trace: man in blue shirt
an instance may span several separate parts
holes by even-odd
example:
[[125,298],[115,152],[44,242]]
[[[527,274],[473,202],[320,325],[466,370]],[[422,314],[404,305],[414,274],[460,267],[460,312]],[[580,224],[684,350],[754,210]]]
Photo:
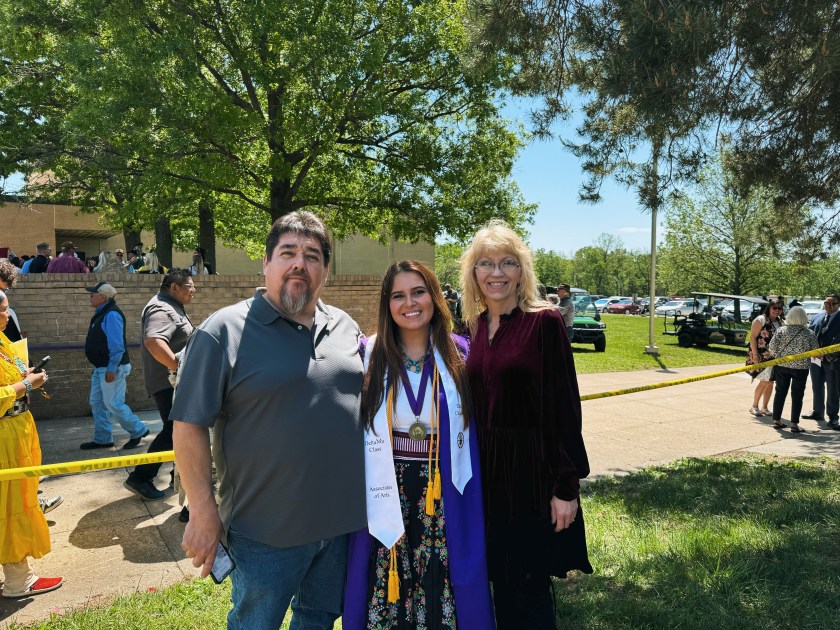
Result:
[[85,287],[90,294],[90,304],[95,311],[89,326],[85,347],[86,356],[94,367],[91,382],[90,403],[94,419],[94,440],[79,445],[82,450],[114,447],[109,416],[114,415],[122,427],[129,433],[130,439],[122,448],[131,449],[139,446],[141,439],[149,435],[149,430],[125,402],[126,381],[131,369],[125,334],[125,317],[114,301],[116,289],[108,283],[102,282],[93,287]]

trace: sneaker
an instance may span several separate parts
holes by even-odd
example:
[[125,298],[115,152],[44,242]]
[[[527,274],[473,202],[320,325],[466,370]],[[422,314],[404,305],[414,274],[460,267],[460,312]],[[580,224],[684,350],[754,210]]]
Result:
[[763,415],[761,411],[760,411],[758,407],[752,407],[749,409],[749,413],[757,417],[762,417]]
[[184,506],[181,511],[178,517],[178,521],[185,523],[189,522],[189,510],[188,506]]
[[166,495],[165,491],[158,490],[150,481],[139,481],[129,478],[122,484],[125,488],[144,499],[150,501],[155,501],[164,499]]
[[94,441],[89,441],[91,442],[86,442],[80,445],[80,450],[89,450],[103,448],[109,448],[114,446],[114,442],[104,443],[98,443]]
[[63,577],[56,577],[54,578],[38,578],[29,588],[22,592],[8,592],[4,588],[2,595],[5,598],[11,598],[15,599],[28,597],[45,593],[55,590],[63,584]]
[[39,498],[39,504],[41,509],[44,514],[47,514],[55,509],[60,506],[63,502],[63,496],[59,495],[48,499],[43,499]]
[[150,432],[147,428],[146,431],[140,436],[136,438],[132,438],[123,445],[122,450],[128,450],[133,449],[139,446],[142,439],[148,436]]

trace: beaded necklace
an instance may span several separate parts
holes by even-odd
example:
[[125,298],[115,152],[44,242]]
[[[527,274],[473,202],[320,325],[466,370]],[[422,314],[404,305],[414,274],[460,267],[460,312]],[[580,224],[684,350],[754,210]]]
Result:
[[[27,372],[27,368],[23,362],[16,356],[12,357],[7,356],[5,352],[0,352],[0,356],[7,362],[16,366],[20,370],[21,374],[25,374]],[[0,341],[0,348],[4,345],[1,339]]]
[[403,355],[402,359],[405,365],[406,370],[419,374],[422,372],[424,363],[428,362],[431,356],[431,348],[428,348],[425,354],[416,361],[411,359],[403,348]]

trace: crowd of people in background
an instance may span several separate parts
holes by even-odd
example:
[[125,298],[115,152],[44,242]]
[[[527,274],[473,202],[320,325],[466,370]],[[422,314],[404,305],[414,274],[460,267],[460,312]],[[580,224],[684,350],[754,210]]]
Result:
[[[53,258],[51,245],[46,242],[36,243],[36,254],[18,256],[10,251],[8,261],[17,268],[19,274],[50,273],[100,273],[119,272],[149,274],[165,274],[168,270],[160,262],[154,250],[143,253],[143,243],[140,243],[126,253],[124,249],[118,248],[113,252],[104,249],[96,256],[88,256],[80,255],[73,241],[64,241],[61,245],[61,253]],[[192,253],[192,263],[189,269],[192,275],[200,275],[215,274],[213,265],[206,260],[206,249],[197,246]]]
[[[781,417],[788,393],[791,397],[790,429],[791,433],[803,433],[799,420],[803,418],[827,423],[827,428],[840,431],[840,352],[822,356],[795,360],[751,372],[752,380],[758,380],[749,412],[755,417],[772,416],[772,428],[781,430],[789,427]],[[791,300],[788,313],[784,314],[784,301],[780,298],[771,299],[761,314],[753,320],[750,331],[747,364],[752,365],[780,357],[798,354],[840,343],[840,317],[836,316],[840,302],[840,296],[832,293],[823,300],[823,310],[808,319],[805,309],[795,300]],[[810,373],[812,383],[813,409],[809,413],[801,414],[806,384]],[[775,386],[775,394],[771,411],[768,406]]]

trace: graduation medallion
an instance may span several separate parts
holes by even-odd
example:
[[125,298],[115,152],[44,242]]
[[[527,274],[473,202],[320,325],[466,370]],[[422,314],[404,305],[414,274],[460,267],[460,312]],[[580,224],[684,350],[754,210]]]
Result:
[[420,422],[418,417],[415,423],[410,426],[408,430],[408,434],[411,439],[418,442],[422,441],[426,438],[427,430],[425,426]]

